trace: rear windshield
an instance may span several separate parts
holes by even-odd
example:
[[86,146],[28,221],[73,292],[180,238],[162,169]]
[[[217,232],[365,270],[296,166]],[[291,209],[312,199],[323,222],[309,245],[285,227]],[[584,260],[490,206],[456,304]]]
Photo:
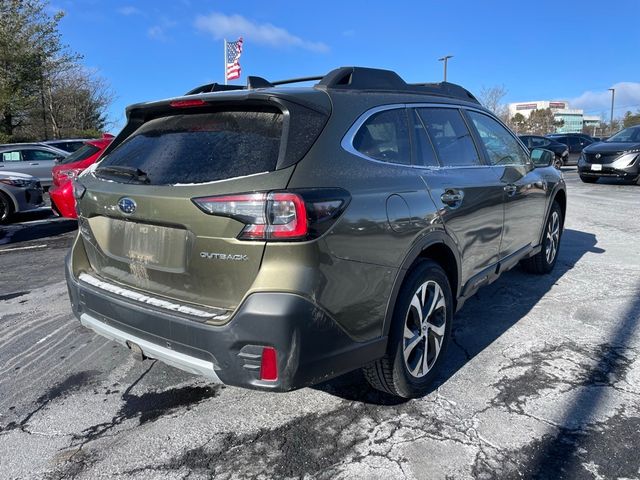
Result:
[[100,149],[93,145],[89,144],[85,144],[80,148],[70,155],[60,161],[59,160],[59,164],[68,164],[84,160],[97,153]]
[[[117,181],[127,182],[142,178],[145,183],[159,185],[203,183],[275,170],[279,152],[283,120],[281,111],[265,109],[260,111],[230,111],[210,113],[176,115],[158,118],[145,123],[103,160],[95,175]],[[117,170],[138,172],[133,176],[128,177]]]

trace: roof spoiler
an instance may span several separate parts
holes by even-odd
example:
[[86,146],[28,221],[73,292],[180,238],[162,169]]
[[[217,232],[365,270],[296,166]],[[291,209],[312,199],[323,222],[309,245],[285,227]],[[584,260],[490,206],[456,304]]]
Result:
[[295,78],[270,82],[262,77],[254,76],[247,76],[247,86],[237,85],[225,85],[217,83],[210,83],[197,87],[186,93],[186,95],[225,91],[244,90],[252,90],[264,88],[271,88],[281,85],[314,81],[318,81],[315,88],[361,91],[376,90],[426,94],[451,97],[479,104],[480,103],[473,94],[459,85],[447,82],[431,83],[416,83],[408,84],[395,72],[389,70],[361,67],[341,67],[331,71],[323,76],[315,76]]

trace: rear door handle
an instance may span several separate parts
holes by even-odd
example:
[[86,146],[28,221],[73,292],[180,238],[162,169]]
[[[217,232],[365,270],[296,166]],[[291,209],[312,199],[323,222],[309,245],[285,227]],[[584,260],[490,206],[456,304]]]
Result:
[[517,186],[513,184],[509,184],[504,187],[504,191],[510,196],[513,196],[517,191]]
[[37,162],[30,162],[30,165],[39,165],[39,163]]
[[441,196],[441,201],[445,204],[454,208],[459,206],[463,199],[464,195],[462,191],[446,190]]

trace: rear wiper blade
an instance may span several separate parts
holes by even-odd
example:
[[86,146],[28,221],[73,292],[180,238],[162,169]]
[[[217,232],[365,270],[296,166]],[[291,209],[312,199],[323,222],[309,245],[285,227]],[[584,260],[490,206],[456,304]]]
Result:
[[116,176],[124,176],[136,181],[147,184],[151,182],[147,174],[147,173],[135,167],[121,166],[105,166],[97,169],[96,172],[98,174],[110,174]]

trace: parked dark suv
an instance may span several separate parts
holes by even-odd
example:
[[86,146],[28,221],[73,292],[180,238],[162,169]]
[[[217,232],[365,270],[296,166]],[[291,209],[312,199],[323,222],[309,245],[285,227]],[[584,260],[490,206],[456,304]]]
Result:
[[567,145],[569,151],[568,160],[565,165],[571,164],[576,165],[584,148],[590,145],[594,142],[584,136],[576,134],[569,134],[561,135],[557,134],[555,135],[548,135],[549,138],[557,142]]
[[519,137],[522,142],[528,147],[530,151],[536,148],[541,148],[549,150],[553,152],[555,156],[554,166],[558,169],[568,164],[569,158],[569,150],[567,145],[556,141],[551,138],[547,138],[542,136],[532,135],[520,135]]
[[453,84],[406,84],[395,72],[345,66],[326,74],[314,87],[290,88],[249,76],[247,88],[209,84],[178,98],[128,107],[128,122],[98,163],[86,170],[75,183],[80,232],[68,257],[66,270],[73,311],[84,326],[129,346],[138,356],[154,358],[225,384],[265,390],[286,391],[320,382],[361,367],[374,387],[406,398],[424,394],[444,358],[454,313],[479,289],[519,263],[534,273],[548,273],[556,263],[566,205],[565,184],[548,150],[529,150],[464,88]]

